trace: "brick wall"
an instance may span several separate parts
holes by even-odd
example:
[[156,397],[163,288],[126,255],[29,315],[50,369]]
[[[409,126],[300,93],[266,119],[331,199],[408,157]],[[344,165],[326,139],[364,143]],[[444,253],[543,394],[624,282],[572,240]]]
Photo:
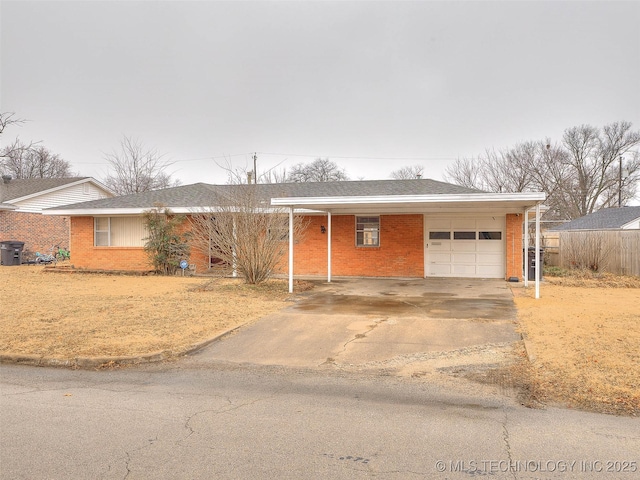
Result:
[[12,240],[25,242],[24,250],[33,254],[37,251],[44,253],[49,253],[53,245],[58,245],[69,248],[69,217],[52,216],[44,215],[37,213],[32,213],[9,211],[0,211],[0,241],[7,241]]
[[94,222],[93,217],[71,217],[71,262],[75,267],[89,269],[145,271],[153,269],[149,262],[143,247],[94,247]]
[[522,214],[507,214],[506,217],[506,278],[515,277],[521,280],[523,279],[523,226],[524,218]]
[[[380,247],[356,247],[355,216],[349,215],[332,216],[332,275],[341,276],[404,277],[424,277],[423,215],[380,215]],[[327,216],[311,216],[307,218],[309,225],[304,235],[294,247],[294,275],[327,275],[327,233],[322,234],[320,227],[327,226]]]
[[[355,217],[351,215],[333,215],[332,220],[332,275],[341,276],[402,277],[424,277],[423,215],[380,215],[380,247],[355,247]],[[72,233],[71,240],[72,263],[79,268],[144,271],[152,268],[142,247],[93,247],[93,217],[72,217],[71,222]],[[309,223],[305,233],[297,239],[294,249],[294,275],[327,275],[327,233],[321,234],[321,226],[328,227],[327,216],[309,216],[304,219]],[[522,279],[522,233],[523,215],[506,215],[506,279],[513,276]],[[206,258],[194,249],[190,261],[196,264],[199,272],[206,271]],[[277,271],[285,274],[288,270],[286,254]]]

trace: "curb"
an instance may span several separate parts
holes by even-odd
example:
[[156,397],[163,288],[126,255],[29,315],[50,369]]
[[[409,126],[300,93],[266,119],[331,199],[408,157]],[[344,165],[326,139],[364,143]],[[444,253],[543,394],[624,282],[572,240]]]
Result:
[[529,340],[528,339],[525,333],[521,333],[521,337],[524,344],[526,354],[528,359],[530,363],[534,363],[536,361],[536,357],[534,351],[533,346]]
[[141,355],[131,356],[80,357],[68,359],[42,357],[37,355],[23,354],[0,354],[0,364],[14,364],[45,367],[53,367],[87,369],[97,369],[104,366],[123,365],[137,365],[160,362],[171,358],[190,355],[231,333],[245,325],[246,324],[242,324],[224,331],[211,338],[192,345],[183,351],[177,352],[168,350]]

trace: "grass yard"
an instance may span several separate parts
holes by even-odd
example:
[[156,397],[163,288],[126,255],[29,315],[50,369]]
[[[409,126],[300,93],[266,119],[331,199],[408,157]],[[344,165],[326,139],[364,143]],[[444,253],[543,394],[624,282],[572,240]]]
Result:
[[274,280],[260,286],[250,286],[234,280],[193,277],[175,277],[64,273],[53,273],[40,266],[1,266],[0,271],[3,304],[0,314],[0,354],[28,354],[59,359],[72,359],[76,357],[139,355],[163,351],[177,355],[187,350],[193,345],[211,338],[226,330],[252,321],[286,306],[288,295],[286,281]]
[[559,403],[575,408],[610,413],[640,415],[640,278],[605,275],[592,277],[579,275],[560,278],[550,277],[541,287],[541,300],[533,299],[533,289],[514,289],[519,322],[530,343],[535,359],[533,363],[522,362],[513,374],[528,390],[531,398],[544,403]]

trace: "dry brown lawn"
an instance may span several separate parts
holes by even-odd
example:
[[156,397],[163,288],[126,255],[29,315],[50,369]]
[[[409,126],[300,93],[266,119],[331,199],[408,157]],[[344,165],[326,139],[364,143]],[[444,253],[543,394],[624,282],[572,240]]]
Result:
[[58,359],[73,359],[77,357],[128,356],[162,352],[177,355],[186,351],[195,344],[209,339],[226,330],[252,321],[284,307],[288,296],[286,282],[274,280],[258,287],[245,285],[238,281],[197,277],[176,277],[65,273],[53,273],[40,266],[4,267],[0,268],[0,281],[2,285],[2,308],[0,312],[0,354],[26,354]]
[[[72,360],[79,357],[133,356],[161,352],[170,355],[180,355],[195,345],[234,327],[250,322],[285,307],[289,298],[285,281],[273,280],[259,287],[245,285],[238,281],[197,277],[174,277],[52,273],[39,266],[0,267],[0,281],[2,285],[2,308],[0,312],[0,354],[34,355],[53,359]],[[509,381],[526,390],[530,402],[558,403],[577,408],[611,413],[640,415],[640,278],[605,276],[597,278],[574,276],[563,278],[549,278],[542,286],[542,299],[533,299],[533,289],[513,288],[521,327],[536,358],[531,364],[524,358],[508,372]],[[298,290],[310,288],[310,284],[301,282]]]
[[565,278],[549,278],[541,287],[541,300],[533,299],[533,289],[514,288],[514,292],[520,325],[527,337],[535,358],[534,363],[522,362],[515,373],[534,399],[544,403],[558,403],[576,408],[610,413],[639,415],[640,410],[640,278],[605,275],[596,278],[573,277]]

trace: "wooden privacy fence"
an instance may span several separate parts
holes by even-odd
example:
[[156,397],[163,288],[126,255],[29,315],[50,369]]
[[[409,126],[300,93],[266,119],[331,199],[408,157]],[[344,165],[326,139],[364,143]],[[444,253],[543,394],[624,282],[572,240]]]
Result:
[[640,230],[603,230],[559,231],[559,264],[565,268],[588,268],[599,271],[625,275],[633,275],[640,276]]

